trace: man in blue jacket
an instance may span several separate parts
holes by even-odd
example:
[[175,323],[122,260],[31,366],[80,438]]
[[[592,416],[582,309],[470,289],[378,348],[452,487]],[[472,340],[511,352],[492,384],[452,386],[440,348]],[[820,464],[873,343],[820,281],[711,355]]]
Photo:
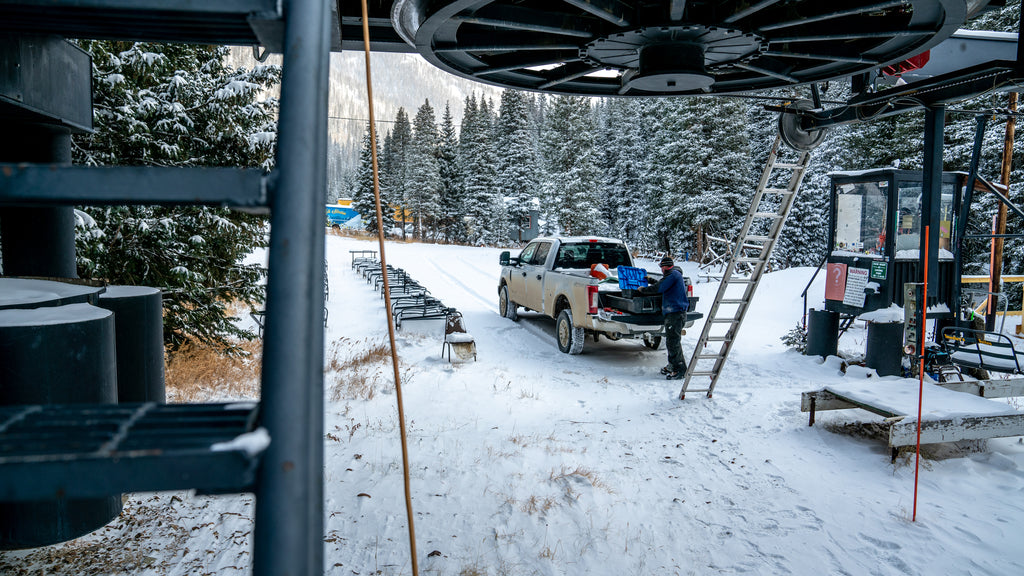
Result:
[[681,269],[675,266],[671,257],[665,256],[660,262],[663,278],[645,291],[662,293],[662,311],[664,318],[664,327],[669,364],[660,371],[668,380],[682,379],[687,369],[681,346],[681,335],[686,313],[689,304],[687,294],[686,284]]

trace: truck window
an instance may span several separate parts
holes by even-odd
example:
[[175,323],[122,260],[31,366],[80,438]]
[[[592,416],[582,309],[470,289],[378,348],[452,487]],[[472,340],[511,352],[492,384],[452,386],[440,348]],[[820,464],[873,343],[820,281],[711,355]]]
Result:
[[599,242],[563,244],[559,249],[554,266],[564,268],[585,268],[589,269],[592,264],[605,264],[612,270],[623,265],[628,266],[632,264],[629,254],[624,245],[620,243]]
[[531,243],[520,253],[519,260],[520,264],[526,264],[530,262],[534,254],[537,249],[538,245],[537,243]]
[[543,265],[546,261],[552,245],[550,242],[544,242],[539,244],[533,256],[530,261],[531,264],[539,265]]

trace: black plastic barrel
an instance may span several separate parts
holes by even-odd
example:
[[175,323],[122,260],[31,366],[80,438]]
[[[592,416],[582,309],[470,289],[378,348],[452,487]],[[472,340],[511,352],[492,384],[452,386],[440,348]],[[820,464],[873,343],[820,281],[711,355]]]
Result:
[[[0,310],[0,405],[38,404],[117,403],[113,313],[85,303],[28,310]],[[76,538],[103,526],[119,514],[122,506],[121,495],[90,499],[67,499],[33,502],[0,502],[0,550],[39,547]]]
[[837,355],[839,332],[839,313],[830,311],[810,309],[808,315],[807,342],[804,353],[806,355],[826,357]]
[[902,375],[902,366],[904,327],[904,322],[869,322],[866,349],[865,363],[867,367],[872,368],[881,376]]
[[162,315],[162,297],[159,289],[139,286],[109,286],[99,299],[99,306],[114,312],[116,351],[118,403],[150,402],[165,403],[164,357]]

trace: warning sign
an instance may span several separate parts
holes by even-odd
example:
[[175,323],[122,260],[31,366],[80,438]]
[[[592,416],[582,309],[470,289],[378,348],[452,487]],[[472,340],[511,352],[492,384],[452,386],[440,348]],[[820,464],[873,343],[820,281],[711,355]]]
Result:
[[849,268],[847,271],[847,276],[843,302],[846,305],[860,308],[864,306],[865,298],[865,291],[869,278],[870,270],[861,268]]

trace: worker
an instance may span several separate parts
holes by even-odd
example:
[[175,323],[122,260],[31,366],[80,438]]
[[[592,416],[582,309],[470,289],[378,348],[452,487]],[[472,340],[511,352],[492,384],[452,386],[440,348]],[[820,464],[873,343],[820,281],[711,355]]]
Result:
[[675,266],[673,259],[669,256],[665,256],[659,263],[663,275],[661,279],[641,291],[645,293],[662,293],[662,304],[663,324],[666,340],[668,363],[660,372],[669,380],[682,379],[687,369],[681,346],[681,336],[687,310],[689,305],[686,284],[680,268]]

